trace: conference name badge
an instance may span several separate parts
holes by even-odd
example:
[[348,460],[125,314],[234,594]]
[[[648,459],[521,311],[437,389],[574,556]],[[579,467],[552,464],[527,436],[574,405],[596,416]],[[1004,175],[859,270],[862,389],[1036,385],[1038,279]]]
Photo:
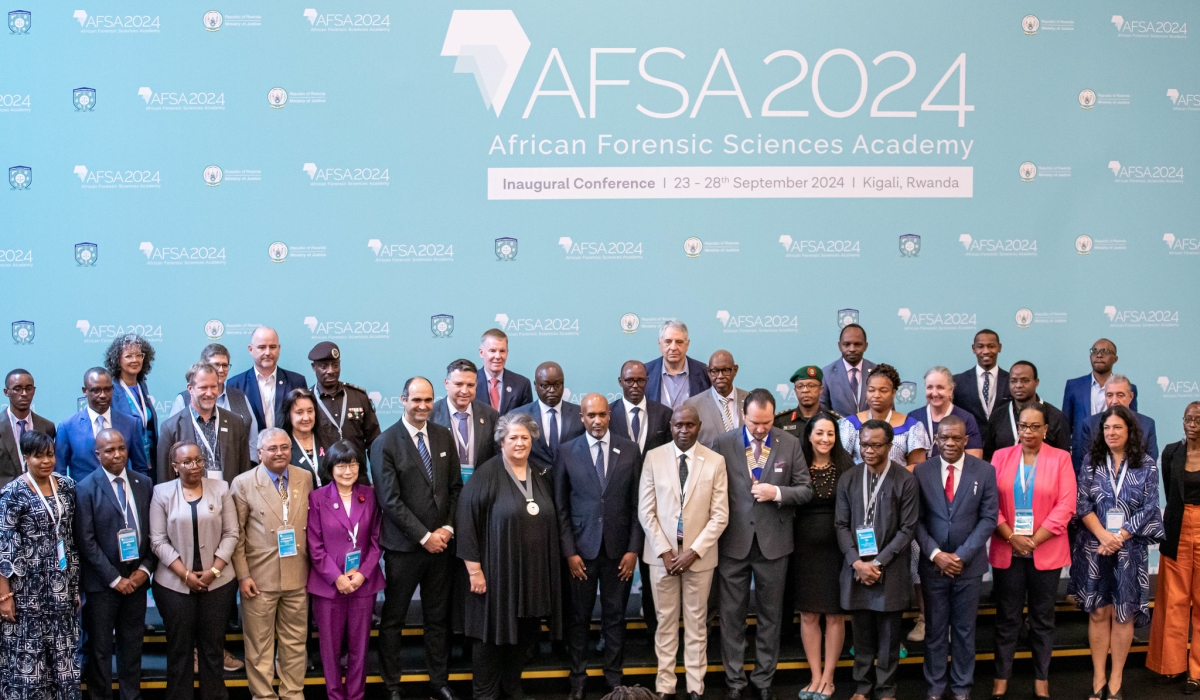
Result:
[[136,532],[130,528],[126,528],[121,530],[117,533],[121,562],[126,562],[135,560],[139,558],[138,545]]
[[1123,528],[1125,522],[1123,513],[1118,509],[1114,509],[1107,510],[1106,517],[1106,530],[1111,533],[1116,534]]
[[58,566],[60,570],[66,570],[68,565],[64,541],[60,540],[57,543]]
[[872,556],[876,556],[878,552],[875,532],[873,528],[860,528],[856,530],[858,550],[861,557]]
[[358,569],[361,562],[361,550],[353,550],[346,553],[344,568],[344,573],[349,574],[350,572]]
[[1032,536],[1034,532],[1033,527],[1033,513],[1032,509],[1017,509],[1015,512],[1013,531],[1015,535]]
[[473,475],[474,469],[472,466],[460,466],[463,484],[464,483],[465,485],[472,475]]
[[280,558],[295,556],[298,554],[295,531],[294,528],[285,528],[277,531],[277,539],[279,554]]

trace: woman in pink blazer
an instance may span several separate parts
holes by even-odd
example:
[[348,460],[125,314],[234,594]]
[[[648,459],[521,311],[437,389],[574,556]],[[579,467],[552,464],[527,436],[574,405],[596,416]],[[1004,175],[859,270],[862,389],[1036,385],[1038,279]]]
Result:
[[993,568],[994,594],[997,600],[995,663],[993,699],[1003,698],[1007,690],[1023,609],[1028,601],[1030,624],[1029,642],[1035,667],[1035,697],[1049,697],[1048,676],[1054,626],[1054,605],[1061,568],[1070,564],[1071,557],[1067,527],[1075,511],[1076,480],[1069,452],[1044,444],[1048,425],[1045,411],[1038,402],[1021,410],[1015,428],[1019,444],[995,451],[991,462],[996,467],[1000,517],[991,541],[989,560]]
[[[337,441],[325,452],[325,463],[329,466],[334,480],[310,493],[307,541],[311,565],[307,585],[311,597],[314,619],[320,635],[320,650],[328,697],[332,700],[361,700],[365,692],[367,650],[375,595],[386,585],[379,565],[381,550],[379,542],[381,519],[371,486],[357,485],[359,466],[354,448],[349,442]],[[346,675],[343,684],[340,660],[344,642],[348,649]]]

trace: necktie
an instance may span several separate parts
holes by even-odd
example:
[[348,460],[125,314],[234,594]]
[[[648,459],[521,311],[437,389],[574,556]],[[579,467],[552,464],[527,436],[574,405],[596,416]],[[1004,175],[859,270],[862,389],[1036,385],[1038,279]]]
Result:
[[684,488],[688,477],[687,454],[682,454],[679,459],[679,472],[681,488],[681,508],[679,518],[677,524],[677,540],[682,543],[684,534],[683,527],[682,506],[684,498]]
[[556,416],[557,410],[552,408],[549,411],[549,423],[547,441],[550,451],[552,457],[555,457],[560,443],[558,424]]
[[500,411],[500,397],[498,384],[500,379],[496,378],[491,380],[489,388],[489,398],[493,409]]
[[417,442],[418,451],[425,469],[427,475],[431,483],[434,481],[432,462],[430,454],[426,446],[423,433],[417,433]]
[[732,430],[735,426],[731,415],[730,408],[731,398],[724,398],[722,401],[722,418],[725,430],[728,431]]
[[18,439],[25,434],[26,431],[28,430],[27,419],[19,419],[18,422],[19,430]]
[[753,453],[755,462],[757,463],[761,460],[762,442],[761,440],[755,439],[753,442]]
[[849,373],[849,383],[852,395],[853,395],[856,409],[860,406],[859,391],[858,368],[850,368]]
[[124,487],[124,479],[119,477],[114,480],[117,490],[118,501],[120,501],[123,514],[127,527],[131,527],[133,520],[129,512],[128,501]]
[[983,381],[982,393],[985,411],[990,411],[990,406],[991,376],[990,372],[984,372]]
[[96,419],[96,432],[97,434],[106,428],[104,415],[99,415]]
[[468,418],[468,414],[461,412],[456,412],[455,415],[459,422],[457,427],[459,439],[458,444],[458,449],[461,462],[465,463],[469,459],[468,436],[468,427],[467,422]]
[[605,485],[605,469],[603,453],[603,442],[597,442],[594,464],[598,478],[603,489]]
[[945,487],[946,496],[948,502],[952,502],[954,498],[954,470],[955,468],[953,464],[948,464],[948,474]]
[[632,410],[632,422],[631,420],[632,437],[633,441],[640,443],[640,428],[641,430],[639,413],[641,409],[635,406]]

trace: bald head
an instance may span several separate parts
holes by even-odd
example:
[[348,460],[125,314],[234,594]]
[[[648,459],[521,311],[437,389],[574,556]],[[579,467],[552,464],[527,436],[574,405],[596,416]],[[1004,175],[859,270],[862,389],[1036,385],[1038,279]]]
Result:
[[686,452],[694,446],[698,438],[701,424],[697,411],[691,406],[685,404],[674,410],[671,420],[671,431],[673,441],[680,451]]
[[707,368],[709,378],[713,386],[721,396],[730,396],[734,386],[734,382],[738,369],[731,353],[725,350],[718,350],[710,356]]
[[281,347],[277,332],[272,328],[260,325],[253,333],[248,348],[256,368],[262,375],[268,375],[275,371],[280,354]]
[[557,407],[562,400],[564,389],[564,376],[562,368],[558,363],[550,361],[539,364],[535,371],[534,385],[540,401],[550,407]]
[[114,475],[119,475],[125,468],[128,461],[128,453],[125,439],[119,431],[112,429],[105,429],[98,432],[95,438],[95,453],[99,462],[105,470]]
[[592,437],[598,440],[603,438],[608,432],[610,420],[609,405],[607,399],[600,393],[589,393],[583,397],[580,403],[581,418],[587,433]]

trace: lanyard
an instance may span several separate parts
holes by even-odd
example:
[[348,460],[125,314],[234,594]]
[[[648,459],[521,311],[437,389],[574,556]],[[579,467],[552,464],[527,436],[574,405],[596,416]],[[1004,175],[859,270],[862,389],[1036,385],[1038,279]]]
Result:
[[[935,435],[932,417],[932,406],[926,406],[926,416],[928,428],[928,438],[936,451],[936,443],[934,439]],[[951,415],[953,408],[953,404],[950,404],[945,416]],[[891,412],[889,412],[888,422],[890,423]]]
[[[348,392],[342,389],[343,396],[340,414],[340,418],[336,423],[336,427],[339,435],[339,439],[342,439],[343,425],[346,417],[347,411]],[[317,396],[316,403],[331,423],[335,423],[335,421],[328,409],[320,398],[319,392],[314,392]]]
[[[218,466],[216,454],[213,447],[208,440],[196,419],[196,415],[189,410],[197,437],[202,443],[208,453],[213,466]],[[214,405],[214,417],[215,421],[214,426],[218,431],[220,426],[219,413],[219,408]]]
[[60,499],[55,479],[52,475],[50,479],[52,496],[55,502],[57,513],[57,519],[50,508],[47,500],[33,479],[27,472],[24,476],[28,484],[38,496],[52,523],[56,539],[61,539],[59,536],[59,525],[62,521],[63,517],[63,507]]
[[1107,457],[1107,464],[1109,469],[1109,473],[1108,477],[1113,490],[1114,501],[1118,503],[1120,502],[1119,494],[1125,478],[1128,473],[1128,467],[1125,460],[1122,461],[1121,465],[1118,465],[1119,477],[1115,482],[1113,479],[1114,468],[1113,468],[1111,452]]
[[132,388],[120,380],[122,387],[129,398],[137,407],[139,412],[139,416],[145,428],[149,418],[144,398],[142,395],[140,386],[136,384]]
[[880,476],[873,491],[868,498],[869,468],[864,461],[862,491],[864,507],[864,525],[874,525],[874,514],[873,509],[882,486],[890,469],[890,461]]
[[1026,474],[1026,466],[1023,455],[1020,464],[1019,475],[1020,485],[1021,483],[1022,500],[1024,501],[1028,493],[1030,484],[1035,473],[1037,460],[1036,455],[1032,465],[1028,465],[1033,472],[1027,479]]
[[[360,524],[356,523],[353,530],[349,531],[349,534],[352,540],[352,547],[357,550],[357,537],[359,530]],[[347,516],[349,516],[349,512],[347,512]]]
[[314,475],[317,480],[317,486],[321,486],[319,476],[317,476],[319,463],[318,445],[314,433],[313,438],[313,447],[311,460],[307,452],[293,435],[294,442],[300,449],[300,458],[302,462],[306,462],[311,465]]
[[512,480],[517,486],[519,490],[525,498],[527,504],[534,502],[531,468],[527,466],[527,478],[524,486],[518,478],[509,463],[505,460],[504,464],[505,469]]

